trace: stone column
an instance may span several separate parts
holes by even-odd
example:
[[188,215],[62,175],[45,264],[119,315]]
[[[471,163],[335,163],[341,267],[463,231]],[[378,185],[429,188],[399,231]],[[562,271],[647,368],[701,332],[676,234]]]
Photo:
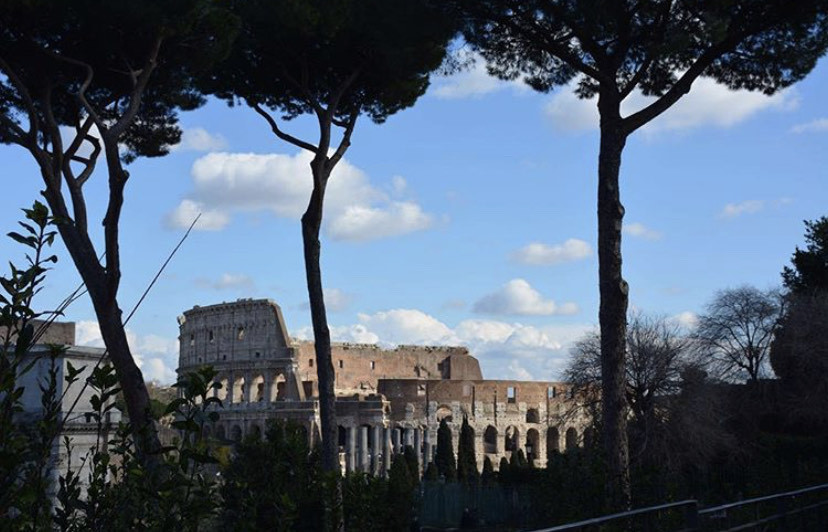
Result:
[[255,392],[250,371],[246,371],[244,375],[244,381],[245,385],[244,394],[246,402],[250,404],[255,402]]
[[231,406],[234,401],[235,375],[234,372],[228,372],[228,386],[226,400],[227,404]]
[[354,427],[346,427],[346,472],[351,472],[355,471],[356,437],[356,432]]
[[420,427],[414,429],[414,445],[415,455],[417,458],[417,466],[418,472],[421,476],[423,469],[422,448],[422,433]]
[[263,372],[263,389],[262,393],[263,399],[263,403],[268,404],[271,402],[271,385],[273,377],[273,372],[268,370]]
[[414,447],[413,428],[405,428],[403,432],[403,439],[401,452],[404,452],[405,447]]
[[424,469],[431,463],[433,454],[433,450],[432,435],[430,430],[426,427],[424,430],[424,454],[423,467]]
[[359,471],[366,472],[370,472],[370,457],[368,451],[368,430],[370,429],[366,426],[358,426],[358,462],[357,467]]
[[372,474],[379,476],[382,472],[382,458],[384,455],[383,446],[383,428],[380,426],[375,426],[371,429],[373,432],[373,447],[371,450],[373,460],[372,467]]
[[384,472],[389,471],[391,466],[392,450],[392,433],[397,432],[392,428],[388,427],[383,429],[383,458],[382,467]]
[[393,448],[393,451],[395,454],[400,452],[400,434],[396,427],[392,427],[388,430],[391,430],[391,440]]

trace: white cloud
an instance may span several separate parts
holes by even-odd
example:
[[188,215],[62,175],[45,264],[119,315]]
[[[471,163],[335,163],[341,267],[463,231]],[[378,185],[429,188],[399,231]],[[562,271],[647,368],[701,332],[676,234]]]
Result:
[[[536,327],[493,320],[465,320],[452,328],[430,315],[415,309],[395,309],[371,314],[360,314],[358,324],[331,327],[332,338],[336,341],[364,343],[375,343],[388,347],[403,344],[436,345],[465,345],[479,361],[485,378],[518,379],[522,380],[539,379],[559,379],[568,358],[568,347],[586,332],[593,329],[593,325],[576,325]],[[312,331],[309,326],[299,330],[298,338],[312,340]]]
[[423,211],[419,204],[408,202],[393,202],[384,207],[373,207],[361,205],[353,205],[348,207],[340,214],[332,219],[327,226],[327,233],[336,240],[364,241],[401,235],[427,229],[433,225],[433,217]]
[[[783,90],[771,96],[745,90],[732,90],[708,78],[699,78],[694,83],[691,91],[668,110],[644,127],[645,131],[651,132],[688,129],[705,126],[729,127],[745,120],[759,112],[770,109],[789,110],[797,107],[799,102],[797,93],[793,89]],[[544,108],[544,113],[558,129],[565,131],[584,131],[597,129],[599,123],[596,99],[582,100],[574,94],[574,82],[555,93]],[[622,103],[622,115],[628,116],[642,109],[654,101],[654,97],[645,96],[639,91],[635,91]]]
[[513,279],[494,292],[483,297],[474,304],[473,312],[491,314],[532,315],[575,314],[580,310],[576,304],[570,302],[559,305],[552,300],[546,299],[526,281],[522,279]]
[[361,324],[376,334],[380,339],[398,344],[440,344],[451,343],[455,341],[455,337],[450,328],[435,318],[419,310],[405,309],[395,309],[371,314],[359,314],[358,318]]
[[685,311],[670,317],[670,321],[684,328],[689,329],[693,329],[698,323],[698,315],[691,311]]
[[738,203],[727,203],[720,213],[720,217],[727,218],[734,218],[746,214],[752,214],[761,211],[765,206],[765,202],[761,200],[748,200]]
[[790,131],[793,133],[797,134],[828,131],[828,118],[820,118],[809,122],[798,124],[792,127]]
[[254,286],[254,282],[252,278],[244,274],[223,273],[217,280],[212,280],[200,278],[196,280],[196,284],[203,287],[211,288],[215,290],[241,290],[250,291]]
[[[343,291],[337,288],[323,288],[325,306],[327,311],[332,312],[338,312],[346,310],[352,300],[351,295],[347,294]],[[307,301],[301,305],[301,309],[310,310],[310,303]]]
[[623,230],[624,233],[634,237],[642,238],[648,240],[657,240],[662,239],[663,233],[652,229],[639,222],[636,222],[624,225]]
[[[176,373],[173,368],[177,367],[179,351],[177,339],[171,339],[152,334],[148,335],[139,335],[127,328],[126,333],[129,346],[136,363],[141,370],[146,381],[156,381],[163,384],[168,384],[176,381]],[[76,322],[76,341],[79,346],[105,347],[97,321],[81,320]]]
[[[210,153],[198,159],[191,168],[194,190],[168,218],[168,225],[180,227],[191,222],[185,215],[200,211],[210,214],[207,224],[198,224],[199,229],[219,229],[228,223],[231,213],[267,211],[279,217],[298,220],[306,209],[312,188],[309,165],[312,158],[310,153],[303,151],[295,155],[238,153]],[[367,240],[400,235],[430,228],[434,217],[424,212],[417,203],[410,201],[394,201],[387,194],[372,185],[366,174],[345,160],[341,160],[333,171],[326,194],[325,217],[325,230],[331,238],[343,240]],[[405,179],[396,175],[392,180],[391,188],[395,195],[402,195],[406,189]]]
[[535,242],[528,245],[522,248],[513,254],[513,259],[521,263],[532,265],[551,265],[571,261],[581,260],[590,257],[593,253],[591,246],[587,242],[577,239],[568,239],[563,244],[551,245]]
[[490,75],[487,70],[485,60],[478,54],[471,53],[468,59],[472,62],[467,67],[454,74],[447,76],[443,75],[432,77],[432,91],[435,96],[441,99],[458,99],[472,97],[480,97],[487,94],[508,89],[523,92],[530,90],[521,80],[505,81]]
[[182,131],[181,141],[177,144],[171,147],[170,152],[183,151],[216,151],[226,149],[227,145],[226,139],[221,134],[212,134],[202,128],[187,128]]
[[202,203],[187,199],[183,199],[175,209],[166,216],[165,221],[165,227],[172,229],[188,229],[199,214],[201,214],[194,228],[197,230],[210,231],[215,231],[223,229],[230,221],[229,215],[221,210],[209,208]]

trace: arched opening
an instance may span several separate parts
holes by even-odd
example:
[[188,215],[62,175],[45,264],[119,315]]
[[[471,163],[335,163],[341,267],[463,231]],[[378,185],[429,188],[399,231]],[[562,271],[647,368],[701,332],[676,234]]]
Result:
[[250,432],[249,433],[250,437],[251,437],[257,440],[260,440],[262,436],[262,432],[260,426],[257,424],[252,424],[250,428]]
[[489,425],[486,429],[484,433],[484,453],[489,454],[498,454],[497,445],[497,440],[498,434],[497,430],[493,425]]
[[338,445],[340,453],[343,453],[347,444],[347,432],[346,428],[342,426],[338,426]]
[[227,399],[229,384],[228,378],[223,378],[219,380],[220,387],[215,391],[216,397],[222,401],[224,401]]
[[264,377],[261,375],[257,375],[252,379],[250,387],[250,402],[259,402],[264,401],[265,397],[264,386]]
[[226,436],[225,427],[222,425],[217,425],[215,433],[218,440],[222,441],[226,440]]
[[527,431],[525,446],[526,456],[527,460],[531,463],[538,458],[539,446],[539,432],[534,428]]
[[566,450],[568,451],[577,447],[578,437],[576,429],[572,427],[566,430],[565,436]]
[[231,430],[231,440],[235,442],[240,442],[242,439],[242,435],[243,435],[241,427],[238,425],[234,425]]
[[270,396],[270,401],[275,401],[284,397],[285,383],[285,378],[283,374],[278,374],[273,380],[271,384],[269,392]]
[[560,452],[560,437],[558,429],[554,427],[551,427],[547,429],[546,451],[547,455],[547,461],[551,460],[552,455]]
[[526,415],[526,423],[539,423],[540,419],[539,410],[536,408],[528,408]]
[[438,423],[444,419],[449,423],[453,421],[453,414],[452,409],[446,405],[442,405],[437,408],[436,415]]
[[519,430],[513,426],[509,426],[506,430],[504,443],[504,447],[505,451],[509,452],[513,452],[518,450],[519,446]]
[[244,377],[240,377],[235,380],[233,387],[233,403],[237,403],[244,402],[245,398],[244,394],[246,389]]

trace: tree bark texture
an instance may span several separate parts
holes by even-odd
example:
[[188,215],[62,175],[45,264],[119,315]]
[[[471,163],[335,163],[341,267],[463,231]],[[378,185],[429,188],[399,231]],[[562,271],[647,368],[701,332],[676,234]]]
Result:
[[311,163],[313,179],[313,190],[306,211],[302,217],[302,227],[304,258],[314,339],[319,393],[320,423],[322,446],[322,469],[332,474],[335,482],[331,512],[332,530],[344,531],[343,499],[338,444],[338,428],[336,416],[335,375],[331,353],[331,342],[324,299],[320,261],[321,257],[321,244],[319,238],[322,220],[325,190],[333,167],[327,157],[319,152]]
[[620,200],[619,180],[621,156],[626,140],[620,116],[620,100],[615,92],[602,90],[599,99],[601,137],[600,142],[598,188],[598,242],[600,303],[599,316],[601,343],[602,381],[602,416],[603,438],[610,476],[608,486],[610,501],[615,510],[630,507],[631,493],[629,471],[629,452],[627,434],[627,415],[628,407],[625,394],[626,318],[628,303],[628,286],[622,276],[621,232],[624,210]]
[[[160,444],[150,409],[150,400],[143,376],[131,353],[122,321],[122,313],[117,300],[120,272],[111,271],[100,264],[94,247],[87,233],[79,228],[71,219],[60,192],[48,184],[54,183],[44,174],[47,187],[44,195],[54,215],[67,220],[58,224],[58,229],[69,253],[85,285],[93,305],[107,352],[118,377],[123,392],[129,418],[134,430],[136,447],[140,458],[145,465],[155,464]],[[114,250],[108,249],[108,253],[118,254],[117,246]]]

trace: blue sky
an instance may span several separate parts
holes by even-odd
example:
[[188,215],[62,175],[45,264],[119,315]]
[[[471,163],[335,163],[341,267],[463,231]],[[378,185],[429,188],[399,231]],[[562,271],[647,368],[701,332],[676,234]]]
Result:
[[[578,101],[567,87],[546,95],[488,77],[480,63],[470,71],[435,81],[418,103],[378,126],[363,118],[357,125],[350,150],[332,178],[323,233],[323,272],[334,339],[343,341],[469,345],[489,378],[556,379],[565,363],[570,343],[597,324],[596,179],[598,137],[595,101]],[[806,80],[773,97],[730,91],[707,80],[697,80],[690,95],[628,141],[622,164],[622,200],[625,205],[624,267],[634,308],[691,323],[718,290],[750,283],[763,289],[779,284],[779,273],[803,237],[803,220],[828,215],[828,101],[828,64],[823,60]],[[177,316],[190,307],[249,297],[269,297],[281,304],[290,332],[297,337],[311,337],[298,221],[310,190],[308,155],[274,138],[260,117],[248,109],[212,101],[202,109],[181,116],[185,142],[167,157],[133,163],[122,224],[123,277],[120,300],[127,313],[198,211],[203,217],[129,325],[130,340],[148,378],[170,382],[177,363]],[[0,225],[7,232],[42,188],[29,154],[16,147],[0,147],[0,162],[7,175]],[[42,308],[52,308],[80,282],[68,256],[58,243],[59,261],[38,301]],[[101,345],[90,304],[84,298],[68,309],[67,318],[78,322],[79,343]],[[88,184],[91,219],[102,219],[106,178],[101,172]],[[317,134],[312,120],[298,119],[285,125],[293,135],[312,140]],[[19,248],[4,240],[0,248],[7,258],[23,257]],[[628,112],[644,102],[634,94]]]

